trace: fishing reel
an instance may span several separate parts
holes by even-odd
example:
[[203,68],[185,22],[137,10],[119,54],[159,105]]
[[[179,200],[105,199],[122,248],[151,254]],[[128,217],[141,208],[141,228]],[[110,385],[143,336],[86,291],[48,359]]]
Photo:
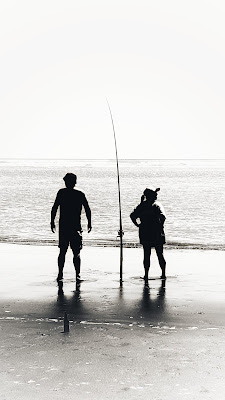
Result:
[[122,238],[124,234],[124,232],[121,228],[118,232],[117,238],[118,237]]

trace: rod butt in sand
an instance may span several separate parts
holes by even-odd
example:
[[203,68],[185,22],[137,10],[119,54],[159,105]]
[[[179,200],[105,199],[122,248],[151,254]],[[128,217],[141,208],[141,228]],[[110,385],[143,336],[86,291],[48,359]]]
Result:
[[68,333],[69,331],[69,322],[66,311],[64,314],[64,333]]

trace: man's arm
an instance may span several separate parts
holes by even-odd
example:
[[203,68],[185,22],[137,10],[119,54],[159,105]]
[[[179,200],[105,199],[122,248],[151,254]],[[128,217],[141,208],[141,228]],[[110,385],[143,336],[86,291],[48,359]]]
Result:
[[83,204],[86,215],[88,222],[88,233],[92,230],[91,217],[91,211],[87,200],[84,194]]
[[58,208],[60,203],[59,202],[59,192],[58,192],[54,203],[51,210],[51,229],[54,234],[55,232],[55,219],[57,211]]

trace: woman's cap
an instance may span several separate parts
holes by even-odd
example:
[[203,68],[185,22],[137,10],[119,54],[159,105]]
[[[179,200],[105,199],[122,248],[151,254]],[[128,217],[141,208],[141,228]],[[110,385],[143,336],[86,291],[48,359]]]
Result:
[[147,188],[144,190],[144,194],[145,196],[149,195],[153,195],[153,194],[155,195],[159,190],[160,192],[160,188],[157,188],[155,189],[151,187],[152,188]]

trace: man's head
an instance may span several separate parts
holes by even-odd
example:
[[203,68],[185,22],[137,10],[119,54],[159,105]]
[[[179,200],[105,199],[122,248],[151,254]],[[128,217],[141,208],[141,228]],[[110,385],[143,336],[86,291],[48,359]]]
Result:
[[67,173],[64,177],[64,179],[63,177],[66,187],[72,189],[75,185],[77,181],[77,176],[75,174],[71,173]]

